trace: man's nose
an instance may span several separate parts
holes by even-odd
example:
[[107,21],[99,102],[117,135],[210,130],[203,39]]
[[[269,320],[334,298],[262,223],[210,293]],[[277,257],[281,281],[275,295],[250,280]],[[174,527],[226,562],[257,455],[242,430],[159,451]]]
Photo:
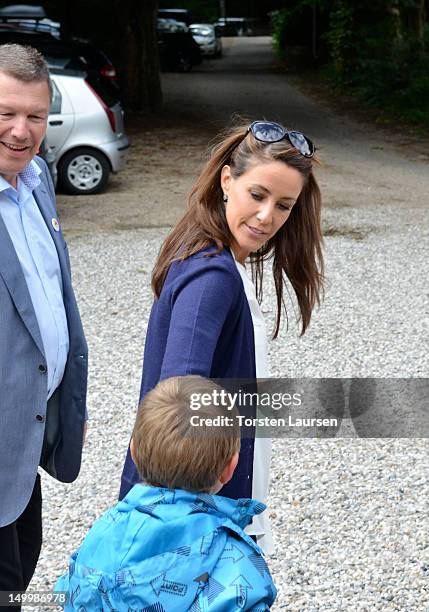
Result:
[[28,122],[25,117],[16,117],[14,120],[13,125],[11,129],[11,135],[16,138],[20,140],[27,140],[29,133]]

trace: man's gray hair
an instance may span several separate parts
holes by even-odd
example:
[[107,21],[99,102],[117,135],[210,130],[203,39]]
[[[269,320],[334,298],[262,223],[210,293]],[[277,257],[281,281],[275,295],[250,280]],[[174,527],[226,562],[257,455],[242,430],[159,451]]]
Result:
[[46,81],[49,89],[50,99],[52,101],[53,89],[47,64],[42,54],[33,47],[16,44],[5,44],[0,46],[0,71],[20,81],[27,82]]

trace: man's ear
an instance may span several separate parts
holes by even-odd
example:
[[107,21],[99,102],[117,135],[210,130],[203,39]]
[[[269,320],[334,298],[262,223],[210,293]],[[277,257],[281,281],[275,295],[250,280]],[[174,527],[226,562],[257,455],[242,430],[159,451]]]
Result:
[[231,173],[230,166],[226,165],[222,167],[221,174],[221,186],[224,193],[227,194],[230,185],[231,177]]
[[237,451],[232,457],[224,469],[222,473],[219,478],[220,483],[224,485],[230,481],[233,475],[238,463],[239,458],[239,454]]

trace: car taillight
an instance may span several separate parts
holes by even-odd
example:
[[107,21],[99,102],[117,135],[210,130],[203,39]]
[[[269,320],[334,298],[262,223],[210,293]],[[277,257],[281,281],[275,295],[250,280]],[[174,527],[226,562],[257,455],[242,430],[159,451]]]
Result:
[[105,64],[100,70],[100,74],[105,78],[109,79],[116,80],[117,76],[116,71],[113,65],[111,64]]
[[111,128],[114,133],[116,132],[116,121],[115,116],[112,110],[111,110],[100,96],[87,80],[84,81],[99,101],[107,115]]

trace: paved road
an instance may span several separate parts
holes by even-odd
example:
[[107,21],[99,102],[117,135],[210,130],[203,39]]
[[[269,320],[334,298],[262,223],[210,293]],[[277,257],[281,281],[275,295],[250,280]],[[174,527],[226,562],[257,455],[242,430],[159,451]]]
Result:
[[337,114],[301,93],[290,81],[285,73],[276,69],[269,37],[225,39],[225,57],[215,60],[208,60],[188,74],[168,73],[163,75],[165,107],[159,116],[146,118],[130,117],[128,128],[133,144],[127,170],[114,177],[106,194],[88,197],[60,197],[60,208],[65,229],[71,234],[93,233],[101,229],[122,229],[172,225],[182,212],[188,192],[200,168],[209,140],[237,114],[253,119],[263,117],[273,119],[306,132],[317,144],[323,165],[317,172],[322,189],[326,208],[325,222],[329,230],[354,235],[366,234],[373,225],[369,210],[356,222],[351,222],[354,213],[347,215],[340,228],[333,228],[331,209],[377,209],[386,212],[385,224],[413,221],[422,225],[427,213],[429,178],[429,158],[408,145],[408,139],[400,133],[391,136],[369,124],[360,124]]
[[236,112],[253,119],[263,117],[275,119],[308,133],[318,145],[323,163],[322,182],[328,186],[326,204],[369,205],[376,203],[393,203],[399,206],[426,206],[429,183],[429,157],[420,160],[421,154],[408,149],[405,154],[398,150],[407,145],[408,139],[399,132],[395,137],[388,137],[385,133],[369,124],[361,125],[327,110],[298,91],[289,81],[287,75],[277,70],[274,61],[269,37],[254,38],[235,38],[226,40],[224,59],[204,63],[201,68],[188,75],[169,75],[164,79],[165,113],[178,116],[191,122],[223,127]]

